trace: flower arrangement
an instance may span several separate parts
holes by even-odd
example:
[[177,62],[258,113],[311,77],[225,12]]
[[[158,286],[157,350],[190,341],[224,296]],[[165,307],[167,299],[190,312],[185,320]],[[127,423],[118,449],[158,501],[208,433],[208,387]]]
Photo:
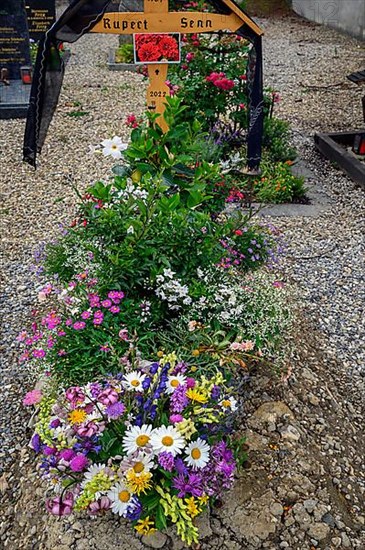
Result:
[[[132,131],[128,146],[118,136],[102,141],[100,153],[118,161],[111,179],[96,182],[80,196],[75,218],[54,242],[41,246],[37,258],[37,272],[43,279],[38,295],[42,314],[35,313],[31,327],[21,332],[17,341],[23,347],[20,360],[46,382],[25,395],[23,405],[37,407],[38,421],[30,444],[40,457],[39,471],[48,482],[47,510],[58,517],[81,512],[91,516],[107,513],[130,521],[139,535],[146,535],[173,525],[186,545],[197,543],[199,535],[196,519],[232,485],[236,468],[245,460],[243,441],[234,430],[236,412],[240,410],[242,388],[253,369],[266,361],[281,367],[285,341],[293,321],[285,285],[271,272],[281,251],[281,236],[275,227],[255,222],[249,214],[221,212],[230,196],[229,180],[221,165],[212,163],[202,155],[208,141],[200,123],[185,120],[186,109],[180,98],[168,98],[165,115],[171,128],[163,134],[153,113],[146,115],[146,122],[132,114],[125,121]],[[211,82],[221,93],[234,93]],[[141,359],[158,357],[154,362]]]
[[62,516],[77,512],[95,515],[109,511],[130,521],[138,533],[145,535],[174,523],[181,538],[187,544],[197,543],[199,534],[193,520],[213,501],[232,485],[236,466],[234,447],[230,435],[232,422],[230,418],[237,408],[237,402],[220,371],[209,378],[197,376],[195,368],[177,360],[176,354],[172,353],[156,362],[141,362],[114,376],[80,386],[69,387],[56,396],[50,391],[43,396],[36,390],[26,395],[25,405],[39,405],[39,418],[30,444],[40,457],[40,470],[55,494],[46,499],[46,507],[51,514]]

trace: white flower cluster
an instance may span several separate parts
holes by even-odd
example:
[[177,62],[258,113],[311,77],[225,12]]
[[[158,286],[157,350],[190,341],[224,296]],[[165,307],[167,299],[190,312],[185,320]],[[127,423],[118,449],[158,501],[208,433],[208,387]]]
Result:
[[126,188],[117,192],[113,195],[118,199],[123,200],[127,200],[131,197],[138,200],[146,200],[148,197],[148,192],[144,189],[139,186],[133,184],[132,180],[128,180]]
[[189,294],[189,289],[187,285],[183,285],[179,279],[174,277],[175,273],[170,269],[164,269],[163,274],[157,276],[156,281],[158,285],[155,291],[156,294],[160,299],[168,302],[170,310],[179,310],[183,306],[189,305],[193,302]]

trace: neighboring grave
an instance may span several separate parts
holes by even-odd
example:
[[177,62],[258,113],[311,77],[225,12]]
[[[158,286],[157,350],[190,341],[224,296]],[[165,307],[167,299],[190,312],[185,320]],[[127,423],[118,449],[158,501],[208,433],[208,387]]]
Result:
[[[0,0],[0,69],[8,69],[8,80],[21,80],[20,67],[26,65],[30,65],[30,57],[29,38],[26,13],[23,0]],[[1,87],[5,84],[0,84]]]
[[54,22],[56,17],[55,0],[26,0],[26,10],[28,19],[29,37],[37,42],[41,39],[43,35]]

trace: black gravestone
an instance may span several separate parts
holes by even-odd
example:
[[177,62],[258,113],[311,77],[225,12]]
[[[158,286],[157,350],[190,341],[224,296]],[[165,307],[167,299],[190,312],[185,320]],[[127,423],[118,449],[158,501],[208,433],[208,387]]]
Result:
[[56,14],[55,5],[55,0],[26,0],[26,8],[28,19],[29,37],[35,41],[39,41],[43,35],[54,22]]
[[21,78],[20,67],[26,65],[30,65],[30,59],[29,38],[26,13],[23,0],[0,0],[0,69],[8,69],[8,80],[18,80]]

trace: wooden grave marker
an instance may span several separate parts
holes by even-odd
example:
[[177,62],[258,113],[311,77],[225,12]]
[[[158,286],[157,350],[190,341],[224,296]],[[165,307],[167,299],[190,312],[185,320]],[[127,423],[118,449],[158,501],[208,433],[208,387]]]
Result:
[[[255,34],[261,36],[264,32],[230,0],[223,1],[231,13],[228,15],[204,12],[170,12],[168,8],[168,0],[144,0],[144,12],[106,12],[99,22],[91,28],[90,32],[122,35],[127,34],[179,33],[192,34],[215,32],[222,30],[228,30],[234,33],[245,24],[250,27]],[[167,131],[168,127],[163,115],[165,108],[165,97],[169,95],[169,87],[165,84],[167,77],[168,63],[148,63],[149,86],[147,90],[147,107],[160,115],[157,121],[163,131]]]

